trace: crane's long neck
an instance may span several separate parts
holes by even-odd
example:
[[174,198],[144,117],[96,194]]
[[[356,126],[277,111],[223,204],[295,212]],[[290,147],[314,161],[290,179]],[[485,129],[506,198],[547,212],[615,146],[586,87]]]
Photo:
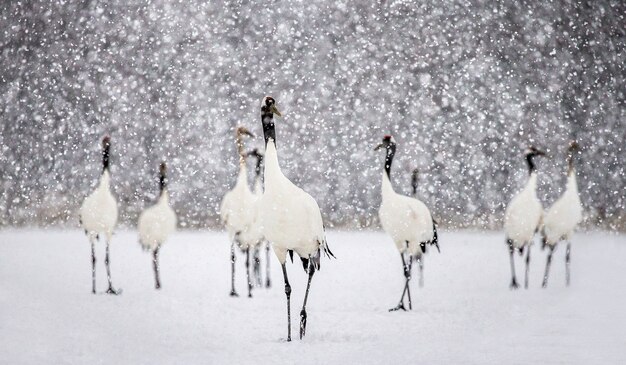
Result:
[[277,156],[277,151],[273,140],[271,138],[266,145],[266,151],[264,159],[265,160],[264,167],[265,192],[271,192],[274,188],[275,183],[277,183],[282,175],[279,164]]
[[383,174],[382,185],[382,193],[383,201],[386,197],[395,193],[391,184],[390,177],[390,171],[393,160],[395,153],[396,148],[395,144],[391,144],[386,146],[385,169]]
[[271,139],[276,145],[276,138],[275,127],[273,119],[273,115],[272,111],[268,107],[264,105],[261,109],[261,114],[263,129],[264,136],[266,147],[267,149],[268,141]]
[[526,185],[526,188],[524,188],[528,190],[532,193],[531,194],[536,196],[537,180],[537,175],[534,171],[533,173],[531,173]]
[[167,188],[167,183],[166,172],[162,170],[161,170],[159,175],[159,179],[160,195],[163,195]]
[[418,175],[418,171],[419,170],[415,169],[412,174],[412,176],[411,183],[413,196],[416,196],[417,192],[418,185],[419,179]]
[[110,150],[110,146],[108,143],[103,146],[102,155],[103,172],[109,170]]
[[570,150],[569,149],[567,157],[568,171],[568,175],[570,175],[574,170],[574,155],[573,157],[574,151]]
[[258,153],[256,157],[255,176],[258,181],[260,181],[261,177],[262,168],[263,164],[263,156],[259,154]]
[[385,166],[384,164],[385,171],[390,181],[390,171],[394,156],[395,156],[396,149],[396,145],[394,144],[389,144],[386,148]]
[[244,147],[244,143],[242,135],[239,132],[236,137],[237,151],[238,149],[239,158],[239,162],[240,166],[244,164],[245,164]]
[[536,170],[536,168],[533,160],[534,156],[534,155],[529,153],[529,154],[526,155],[526,159],[529,171],[529,175],[532,175]]

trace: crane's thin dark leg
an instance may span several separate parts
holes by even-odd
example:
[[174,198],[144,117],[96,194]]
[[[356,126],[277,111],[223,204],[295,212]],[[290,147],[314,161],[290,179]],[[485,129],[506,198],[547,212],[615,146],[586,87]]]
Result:
[[230,258],[231,264],[231,289],[230,296],[235,297],[239,296],[238,295],[235,289],[235,263],[236,259],[235,252],[235,241],[233,241],[231,245],[231,254]]
[[509,248],[510,259],[510,263],[512,276],[512,280],[510,286],[511,289],[516,289],[519,287],[516,280],[514,262],[514,253],[515,247],[514,249],[513,241],[509,239],[507,239],[508,248]]
[[109,239],[107,239],[106,244],[105,263],[107,274],[108,283],[109,287],[106,293],[116,295],[120,294],[120,291],[115,290],[112,285],[112,282],[110,268],[110,258]]
[[253,268],[255,284],[257,287],[262,285],[261,270],[260,265],[261,267],[260,256],[260,243],[255,246],[254,251],[253,257],[254,261],[254,270]]
[[270,273],[270,245],[268,241],[266,244],[266,284],[265,282],[266,288],[270,288],[271,286]]
[[89,241],[90,239],[91,247],[91,253],[92,273],[92,293],[95,294],[96,292],[96,262],[95,247],[95,243],[93,237],[90,236]]
[[284,278],[285,286],[285,292],[287,300],[287,304],[288,326],[288,333],[287,342],[291,341],[291,333],[290,308],[290,304],[291,286],[290,286],[287,274],[286,268],[286,264],[282,262],[282,269]]
[[159,269],[158,258],[160,246],[157,246],[153,251],[153,266],[155,277],[155,288],[160,290],[161,286],[160,282]]
[[419,278],[419,287],[422,288],[423,286],[424,281],[423,272],[423,260],[424,256],[422,254],[418,259],[420,277]]
[[246,250],[246,273],[248,288],[248,297],[251,298],[252,296],[251,292],[252,286],[252,280],[250,276],[250,250],[249,246]]
[[542,284],[542,288],[546,288],[547,286],[548,281],[549,271],[551,265],[553,252],[554,252],[555,246],[549,246],[549,250],[550,250],[548,254],[546,264],[545,271]]
[[569,286],[570,284],[570,256],[571,248],[571,244],[568,240],[566,251],[566,257],[565,255],[566,262],[566,285]]
[[389,309],[390,313],[392,311],[396,311],[400,309],[406,311],[406,308],[404,306],[404,298],[407,291],[408,291],[410,275],[410,270],[406,263],[404,256],[404,253],[400,252],[401,257],[403,266],[403,268],[405,279],[405,284],[401,298],[399,303],[396,307]]
[[409,274],[407,279],[406,288],[408,298],[409,310],[412,310],[412,304],[410,291],[410,287],[409,282],[411,278],[412,262],[413,258],[410,254],[409,259]]
[[525,283],[524,285],[525,289],[528,289],[529,272],[530,254],[531,249],[530,242],[526,244],[527,250],[526,260],[525,275]]
[[315,272],[315,267],[313,263],[312,259],[309,259],[309,265],[308,270],[309,272],[307,286],[306,290],[303,304],[302,309],[300,315],[301,315],[300,330],[300,340],[304,337],[306,329],[306,323],[307,319],[306,306],[307,301],[312,278]]

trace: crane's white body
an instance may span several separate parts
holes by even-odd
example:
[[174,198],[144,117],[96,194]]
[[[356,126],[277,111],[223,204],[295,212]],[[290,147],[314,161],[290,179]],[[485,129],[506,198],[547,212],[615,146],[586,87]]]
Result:
[[278,161],[276,148],[274,142],[269,140],[266,147],[264,172],[265,182],[265,191],[260,201],[259,215],[264,237],[271,243],[277,257],[281,264],[285,263],[287,250],[294,250],[300,257],[305,258],[318,255],[321,246],[326,244],[321,213],[318,205],[312,197],[294,184],[282,174]]
[[174,210],[170,207],[169,200],[169,196],[167,190],[163,190],[156,204],[144,210],[139,217],[138,227],[140,240],[141,245],[146,249],[154,250],[164,243],[171,234],[175,231],[177,219]]
[[118,210],[117,203],[110,190],[110,174],[107,168],[102,173],[97,187],[90,195],[86,197],[80,209],[80,219],[82,227],[84,228],[88,235],[93,236],[101,234],[106,236],[107,240],[110,240],[117,222],[118,214]]
[[243,251],[256,244],[255,238],[252,229],[253,224],[257,216],[257,198],[250,190],[247,179],[247,169],[245,164],[240,164],[240,170],[235,187],[225,195],[222,201],[220,212],[221,219],[227,229],[231,241],[235,240]]
[[567,179],[566,188],[563,194],[546,212],[543,222],[543,231],[545,238],[546,244],[553,246],[563,239],[569,239],[575,228],[582,220],[582,214],[583,208],[579,196],[575,171],[573,168],[569,173]]
[[537,175],[534,171],[530,176],[524,189],[517,194],[510,202],[505,212],[505,216],[504,227],[507,238],[513,241],[514,246],[518,248],[524,247],[526,244],[530,244],[541,222],[543,210],[542,206],[536,195]]
[[420,244],[432,241],[434,237],[433,224],[432,217],[429,210],[424,203],[417,199],[398,194],[394,191],[388,176],[386,172],[383,172],[382,183],[382,202],[379,212],[379,217],[384,230],[392,237],[398,249],[401,253],[406,252],[411,255],[420,257],[422,253]]

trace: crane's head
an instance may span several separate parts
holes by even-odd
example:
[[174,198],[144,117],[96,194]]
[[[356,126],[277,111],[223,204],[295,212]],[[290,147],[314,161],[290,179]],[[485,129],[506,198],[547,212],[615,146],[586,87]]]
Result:
[[109,147],[110,147],[110,141],[111,139],[109,135],[105,135],[102,140],[102,145],[103,149]]
[[529,146],[524,152],[525,157],[546,156],[546,153],[540,150],[533,146]]
[[387,149],[396,144],[394,138],[390,135],[385,135],[382,140],[382,142],[378,145],[376,146],[374,150],[376,151],[382,148],[383,148]]
[[274,115],[281,117],[283,116],[279,111],[276,106],[276,102],[274,98],[270,96],[267,96],[263,98],[261,106],[261,114],[264,137],[266,145],[271,140],[276,144],[276,135],[274,121]]
[[571,140],[568,147],[568,152],[572,153],[580,150],[580,147],[578,143],[574,140]]
[[262,113],[268,113],[272,115],[276,115],[280,117],[282,117],[282,115],[276,106],[276,102],[274,98],[270,96],[265,96],[262,101],[262,103],[261,107]]
[[246,127],[241,126],[237,128],[236,132],[236,136],[239,138],[244,137],[242,136],[254,137],[254,133],[253,135]]

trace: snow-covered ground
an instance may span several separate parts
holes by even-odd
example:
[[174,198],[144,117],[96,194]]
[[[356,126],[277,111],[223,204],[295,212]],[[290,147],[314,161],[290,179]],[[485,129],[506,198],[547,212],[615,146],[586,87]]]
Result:
[[[256,289],[253,297],[230,298],[229,246],[225,234],[204,232],[180,232],[161,251],[162,291],[155,291],[150,256],[141,250],[134,231],[115,234],[111,250],[113,285],[124,289],[122,296],[91,295],[90,248],[82,232],[7,230],[0,233],[0,363],[20,364],[107,363],[115,364],[196,363],[348,364],[487,363],[626,364],[626,237],[600,233],[576,235],[572,245],[572,287],[565,288],[563,246],[555,253],[549,289],[540,289],[546,254],[535,244],[531,265],[531,289],[509,291],[509,261],[501,233],[441,233],[441,254],[430,252],[425,263],[425,288],[418,288],[416,274],[412,283],[413,311],[388,313],[387,309],[396,305],[404,285],[400,258],[392,242],[383,233],[329,233],[329,243],[338,260],[323,260],[322,269],[314,278],[308,308],[307,337],[301,342],[296,336],[306,278],[298,261],[288,268],[293,289],[292,302],[294,341],[286,344],[286,308],[281,270],[272,256],[272,289]],[[103,244],[98,251],[98,291],[106,290]],[[245,294],[244,276],[238,276],[238,293]],[[523,280],[522,261],[517,257],[518,276]],[[240,254],[237,267],[243,275],[243,260]]]

